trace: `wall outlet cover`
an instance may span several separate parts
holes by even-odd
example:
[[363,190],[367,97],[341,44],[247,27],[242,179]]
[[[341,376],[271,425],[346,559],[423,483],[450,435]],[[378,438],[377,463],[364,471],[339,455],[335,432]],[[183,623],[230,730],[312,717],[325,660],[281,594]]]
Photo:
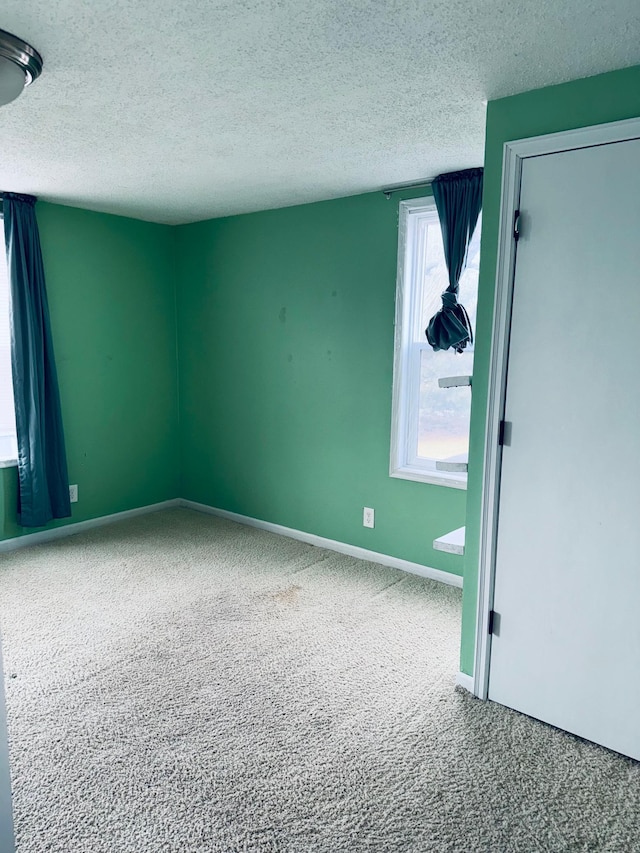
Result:
[[363,507],[363,527],[374,528],[375,520],[375,509],[368,507]]
[[69,485],[69,490],[70,502],[73,503],[78,501],[78,485]]

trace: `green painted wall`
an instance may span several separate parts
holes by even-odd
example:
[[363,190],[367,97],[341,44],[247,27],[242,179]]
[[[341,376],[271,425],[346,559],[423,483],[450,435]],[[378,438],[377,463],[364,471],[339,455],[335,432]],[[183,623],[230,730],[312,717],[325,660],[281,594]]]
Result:
[[469,486],[468,493],[461,669],[470,674],[473,669],[475,642],[482,462],[485,433],[489,354],[496,267],[503,145],[507,141],[640,116],[640,66],[510,97],[489,103],[487,119],[481,260],[471,432]]
[[[178,497],[179,473],[175,317],[175,282],[174,231],[166,226],[40,202],[37,208],[57,362],[71,482],[79,485],[79,502],[72,505],[74,522]],[[17,473],[16,468],[1,471],[0,539],[32,532],[18,527],[15,521]]]
[[[182,493],[183,497],[460,574],[461,558],[432,550],[432,540],[465,522],[465,491],[394,479],[388,476],[397,248],[398,197],[389,202],[380,192],[349,198],[198,223],[178,228],[178,306]],[[362,506],[376,509],[376,529],[362,528]]]

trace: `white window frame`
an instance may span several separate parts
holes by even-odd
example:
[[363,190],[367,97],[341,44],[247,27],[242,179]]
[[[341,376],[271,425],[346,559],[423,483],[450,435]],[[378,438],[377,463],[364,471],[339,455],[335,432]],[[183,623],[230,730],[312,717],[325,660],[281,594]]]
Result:
[[420,369],[420,351],[431,349],[422,330],[423,341],[418,342],[415,325],[421,322],[419,301],[422,295],[419,277],[424,266],[423,245],[416,238],[420,222],[439,220],[433,196],[399,202],[399,231],[395,327],[391,441],[390,477],[398,478],[462,489],[467,489],[467,473],[437,471],[434,463],[416,456],[417,441]]

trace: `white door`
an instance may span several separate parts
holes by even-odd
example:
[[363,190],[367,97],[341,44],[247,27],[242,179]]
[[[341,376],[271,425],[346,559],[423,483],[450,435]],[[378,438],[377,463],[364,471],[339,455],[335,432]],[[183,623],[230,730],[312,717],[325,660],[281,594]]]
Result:
[[517,247],[504,419],[511,423],[509,444],[503,449],[497,536],[494,605],[498,617],[490,651],[489,698],[640,760],[640,269],[640,139],[524,159],[522,172],[520,238]]

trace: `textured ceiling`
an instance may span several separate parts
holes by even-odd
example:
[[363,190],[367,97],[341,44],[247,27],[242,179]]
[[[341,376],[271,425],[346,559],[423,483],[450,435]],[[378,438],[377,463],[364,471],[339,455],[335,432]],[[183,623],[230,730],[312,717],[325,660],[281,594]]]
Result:
[[0,189],[29,192],[49,200],[171,224],[352,194],[481,164],[483,155],[485,100],[640,62],[640,3],[636,0],[531,0],[515,4],[503,0],[242,0],[2,0],[0,26],[30,41],[44,55],[44,75],[15,102],[0,109]]

